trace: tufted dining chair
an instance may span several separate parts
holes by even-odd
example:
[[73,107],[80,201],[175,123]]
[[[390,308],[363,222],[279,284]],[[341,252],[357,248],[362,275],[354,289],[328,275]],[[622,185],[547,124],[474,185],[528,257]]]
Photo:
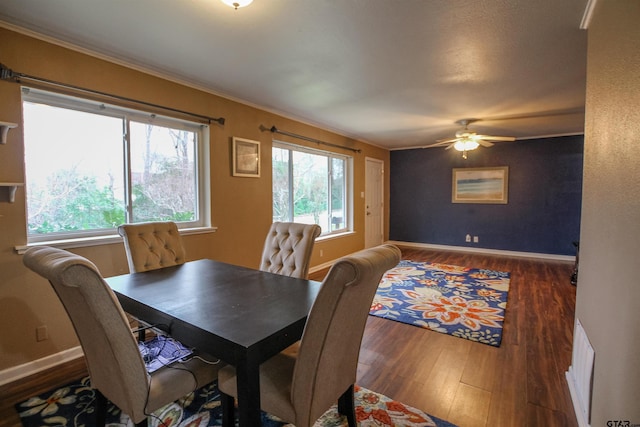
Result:
[[[184,247],[176,223],[169,221],[125,224],[118,227],[118,232],[123,238],[129,269],[131,273],[143,272],[181,264],[186,260]],[[139,341],[145,341],[146,332],[149,327],[143,321],[137,320],[140,325],[139,332]]]
[[213,381],[217,378],[218,365],[206,363],[196,358],[163,367],[149,375],[136,341],[131,331],[125,314],[118,300],[93,263],[85,258],[60,249],[43,246],[29,248],[24,255],[23,262],[27,267],[48,280],[62,303],[73,325],[84,353],[91,381],[91,386],[96,392],[95,424],[90,425],[104,426],[108,399],[129,416],[137,426],[147,425],[147,415]]
[[311,255],[316,238],[321,234],[321,227],[315,224],[304,224],[288,222],[274,222],[266,236],[261,259],[260,270],[275,273],[292,277],[306,279],[308,274]]
[[[309,427],[337,401],[340,414],[346,415],[349,427],[355,427],[354,389],[360,347],[371,303],[383,274],[400,261],[400,250],[392,245],[381,245],[340,259],[331,268],[322,285],[308,317],[297,354],[282,352],[260,365],[260,393],[261,409],[299,427]],[[236,376],[234,367],[227,366],[219,370],[218,383],[221,394],[224,427],[232,427],[234,418],[234,397],[237,397]]]
[[179,231],[175,222],[167,221],[129,224],[124,224],[118,227],[118,233],[123,237],[130,273],[153,270],[185,263],[185,251]]

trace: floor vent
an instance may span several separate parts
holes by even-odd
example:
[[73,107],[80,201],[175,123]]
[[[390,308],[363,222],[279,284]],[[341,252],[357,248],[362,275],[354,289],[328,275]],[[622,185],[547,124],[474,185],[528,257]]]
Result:
[[595,354],[586,334],[579,320],[576,320],[574,334],[572,358],[572,363],[566,375],[578,423],[580,427],[588,427],[590,420],[590,410],[592,390],[594,358]]

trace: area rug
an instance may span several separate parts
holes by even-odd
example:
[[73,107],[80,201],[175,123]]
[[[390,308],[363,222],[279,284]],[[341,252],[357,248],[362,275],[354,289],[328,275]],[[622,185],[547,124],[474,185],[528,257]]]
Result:
[[[58,426],[63,427],[80,427],[93,425],[94,391],[90,388],[89,377],[80,380],[63,387],[30,399],[16,405],[16,409],[20,416],[24,427]],[[421,411],[356,385],[355,401],[358,426],[393,427],[457,427],[453,424],[426,414]],[[222,414],[219,391],[215,382],[196,391],[185,398],[160,409],[147,419],[149,427],[193,427],[220,426]],[[315,423],[314,427],[338,427],[347,426],[346,419],[339,416],[336,405],[329,410]],[[107,426],[113,427],[122,426],[133,427],[133,423],[115,405],[110,405],[107,414]],[[294,427],[264,412],[262,418],[262,427]]]
[[511,273],[484,269],[471,268],[442,264],[402,260],[397,266],[387,272],[381,281],[371,307],[370,314],[376,316],[401,322],[462,338],[498,347],[501,343],[504,318]]

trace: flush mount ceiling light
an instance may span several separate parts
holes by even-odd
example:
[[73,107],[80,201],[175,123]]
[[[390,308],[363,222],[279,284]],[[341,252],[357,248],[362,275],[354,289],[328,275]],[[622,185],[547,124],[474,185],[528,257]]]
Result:
[[239,8],[244,7],[252,3],[253,0],[221,0],[223,3],[237,10]]

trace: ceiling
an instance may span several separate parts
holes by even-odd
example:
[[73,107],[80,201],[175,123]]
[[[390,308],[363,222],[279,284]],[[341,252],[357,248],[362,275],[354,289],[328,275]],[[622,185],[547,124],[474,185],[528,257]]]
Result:
[[454,122],[467,118],[481,119],[469,128],[484,134],[514,136],[519,139],[583,133],[586,73],[586,31],[579,28],[588,0],[255,0],[250,6],[235,10],[215,0],[0,0],[0,25],[15,29],[19,27],[137,68],[388,149],[422,147],[452,136],[460,127]]

